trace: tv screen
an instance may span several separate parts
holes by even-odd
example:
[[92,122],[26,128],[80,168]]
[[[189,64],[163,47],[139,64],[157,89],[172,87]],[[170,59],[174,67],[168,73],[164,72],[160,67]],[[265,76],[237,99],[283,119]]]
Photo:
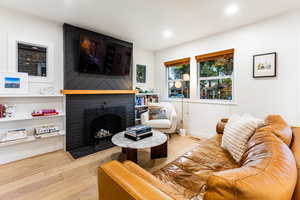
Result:
[[99,39],[83,35],[80,35],[80,54],[79,71],[85,73],[94,73],[106,75],[117,75],[115,76],[124,75],[128,75],[130,72],[132,52],[132,47],[128,45],[124,45],[120,44],[122,42],[117,42],[110,38]]

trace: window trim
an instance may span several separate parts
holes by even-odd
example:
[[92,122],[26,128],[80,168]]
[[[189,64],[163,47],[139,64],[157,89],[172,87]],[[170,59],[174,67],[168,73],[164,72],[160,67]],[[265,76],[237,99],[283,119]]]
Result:
[[186,57],[188,58],[184,58],[170,61],[164,62],[165,67],[171,67],[179,65],[183,65],[188,64],[190,65],[190,57]]

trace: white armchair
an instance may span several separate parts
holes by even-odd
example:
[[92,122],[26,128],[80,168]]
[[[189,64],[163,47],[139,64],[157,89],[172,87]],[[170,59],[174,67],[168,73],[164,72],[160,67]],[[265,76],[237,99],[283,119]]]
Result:
[[177,114],[174,107],[171,103],[165,102],[163,102],[159,103],[153,103],[149,105],[162,107],[166,110],[166,114],[168,119],[161,119],[149,120],[149,111],[146,112],[141,115],[141,122],[144,126],[145,125],[152,127],[154,129],[158,130],[167,134],[171,134],[176,132],[177,124]]

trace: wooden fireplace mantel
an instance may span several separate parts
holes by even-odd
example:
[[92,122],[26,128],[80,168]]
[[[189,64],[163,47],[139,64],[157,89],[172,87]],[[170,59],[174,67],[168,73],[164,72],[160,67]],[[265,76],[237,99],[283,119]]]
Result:
[[70,95],[87,94],[85,95],[92,94],[102,95],[107,94],[135,94],[138,92],[135,90],[61,90],[61,93],[64,94]]

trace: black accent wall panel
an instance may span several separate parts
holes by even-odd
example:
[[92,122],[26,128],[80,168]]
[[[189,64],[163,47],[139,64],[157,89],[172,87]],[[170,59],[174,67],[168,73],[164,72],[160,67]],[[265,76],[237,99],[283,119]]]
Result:
[[[109,107],[122,106],[126,109],[126,127],[133,126],[135,121],[134,109],[135,101],[135,95],[131,95],[66,95],[66,150],[70,152],[75,158],[99,151],[112,146],[111,144],[105,144],[99,148],[90,147],[90,145],[86,143],[88,134],[85,129],[84,111],[88,109],[96,109],[105,106]],[[132,60],[129,75],[121,76],[112,76],[88,73],[80,73],[78,69],[79,68],[80,40],[80,35],[83,34],[87,36],[98,38],[107,37],[107,36],[80,28],[67,24],[63,24],[64,38],[64,90],[132,90]],[[111,38],[116,43],[133,47],[132,43],[122,41],[117,39]]]
[[[131,65],[130,75],[120,76],[111,76],[89,73],[81,73],[78,71],[80,48],[79,49],[80,41],[80,34],[97,38],[108,37],[101,34],[90,31],[77,27],[67,24],[63,24],[64,38],[64,89],[67,90],[123,90],[121,89],[128,90],[132,89],[132,61]],[[134,45],[128,42],[122,41],[114,38],[110,38],[115,42],[130,47]]]
[[66,150],[69,151],[86,146],[86,138],[90,134],[86,132],[84,125],[85,120],[84,117],[84,110],[89,109],[102,108],[103,106],[108,107],[115,107],[124,106],[126,110],[126,127],[132,126],[134,125],[135,117],[134,113],[135,97],[134,95],[67,95],[66,100],[66,132],[67,130],[66,139]]

